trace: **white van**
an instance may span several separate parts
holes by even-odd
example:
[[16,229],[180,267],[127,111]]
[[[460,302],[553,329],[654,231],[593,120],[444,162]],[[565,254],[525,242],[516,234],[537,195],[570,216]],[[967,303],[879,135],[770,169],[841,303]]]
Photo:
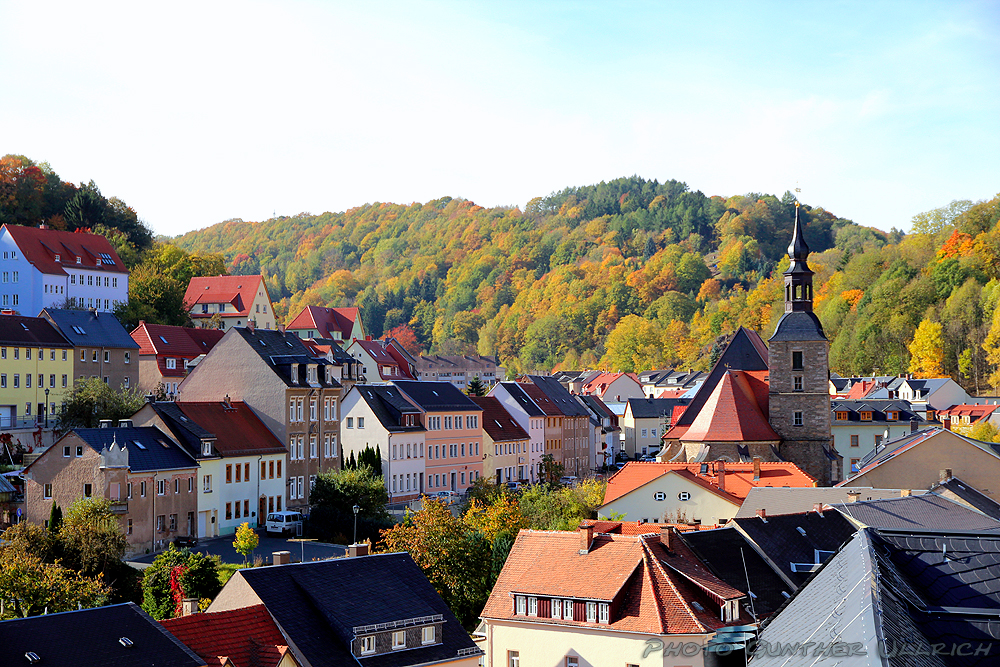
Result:
[[270,512],[266,519],[266,532],[284,534],[284,533],[297,534],[301,532],[302,522],[303,518],[299,512],[290,511]]

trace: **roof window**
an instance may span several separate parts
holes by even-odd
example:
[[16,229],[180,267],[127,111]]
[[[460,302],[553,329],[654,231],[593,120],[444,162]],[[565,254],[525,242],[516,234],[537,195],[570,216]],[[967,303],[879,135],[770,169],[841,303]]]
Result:
[[100,253],[100,258],[104,260],[106,262],[110,264],[114,264],[114,260],[113,259],[109,253]]
[[165,344],[169,344],[167,340],[161,335],[159,335],[160,340]]
[[146,447],[140,441],[136,440],[133,440],[134,444],[141,450],[146,450]]
[[86,335],[86,332],[82,327],[73,325],[75,326],[72,326],[73,331],[81,335]]

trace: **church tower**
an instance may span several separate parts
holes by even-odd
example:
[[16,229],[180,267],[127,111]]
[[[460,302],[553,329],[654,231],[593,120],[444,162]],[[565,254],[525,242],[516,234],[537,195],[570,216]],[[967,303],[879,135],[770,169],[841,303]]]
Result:
[[829,342],[818,319],[812,310],[813,288],[812,273],[807,264],[809,249],[805,241],[799,216],[799,205],[796,201],[794,229],[788,252],[790,264],[784,275],[784,312],[769,342],[769,423],[782,440],[778,450],[782,458],[795,463],[817,478],[822,486],[837,482],[842,459],[832,447],[829,383]]

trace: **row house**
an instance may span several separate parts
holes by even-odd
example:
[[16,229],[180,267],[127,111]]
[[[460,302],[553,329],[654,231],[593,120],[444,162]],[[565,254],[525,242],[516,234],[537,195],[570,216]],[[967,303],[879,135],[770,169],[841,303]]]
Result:
[[526,478],[533,483],[540,479],[542,457],[546,454],[545,421],[545,412],[526,394],[521,383],[504,381],[496,384],[490,391],[488,395],[494,397],[502,403],[506,411],[528,435],[528,474]]
[[661,449],[663,436],[674,422],[675,415],[679,415],[692,400],[688,398],[637,398],[628,400],[621,420],[623,435],[622,449],[630,458],[637,459],[647,455],[655,456]]
[[556,462],[563,466],[565,474],[580,477],[587,475],[591,472],[592,464],[590,456],[592,434],[589,421],[589,413],[555,378],[546,376],[526,376],[520,381],[527,395],[545,412],[546,453],[551,453]]
[[432,355],[426,356],[422,355],[416,358],[415,371],[415,378],[428,381],[448,381],[464,391],[473,378],[479,378],[484,387],[490,387],[506,378],[504,368],[500,366],[498,357],[494,356],[474,355]]
[[391,502],[408,501],[417,498],[425,492],[426,457],[425,440],[426,431],[421,420],[421,410],[403,396],[399,389],[392,385],[373,385],[357,384],[345,393],[341,403],[342,419],[341,443],[343,457],[358,456],[367,446],[379,450],[382,462],[381,472]]
[[38,313],[43,309],[71,304],[76,307],[111,312],[116,304],[128,302],[128,270],[108,240],[101,235],[50,229],[45,224],[37,228],[3,224],[0,228],[0,306],[24,313]]
[[210,352],[217,343],[223,338],[224,331],[155,324],[149,324],[141,320],[139,326],[131,332],[131,337],[139,346],[139,389],[147,393],[154,393],[162,386],[163,393],[172,398],[177,396],[180,384],[187,375],[190,362]]
[[849,400],[831,399],[831,434],[834,446],[844,459],[840,479],[846,479],[858,471],[861,461],[885,441],[897,438],[910,432],[912,423],[919,428],[925,426],[925,421],[907,400],[871,399]]
[[73,346],[73,371],[71,377],[81,382],[89,378],[100,378],[111,387],[128,389],[137,387],[139,378],[139,346],[114,315],[96,310],[46,309],[39,314],[56,327]]
[[263,329],[277,329],[272,303],[263,276],[219,276],[191,277],[184,298],[184,304],[191,318],[199,328],[209,328],[225,330],[235,327],[252,326]]
[[247,522],[252,526],[262,528],[268,513],[283,510],[285,506],[285,475],[287,471],[287,448],[263,424],[246,403],[225,399],[218,402],[149,402],[133,416],[134,424],[141,426],[154,426],[171,435],[200,465],[198,483],[198,510],[195,534],[200,537],[213,537],[233,534],[241,523]]
[[590,459],[596,467],[611,465],[620,446],[620,429],[618,416],[598,396],[576,396],[577,400],[589,411],[593,435],[591,441],[593,448],[590,454]]
[[355,340],[346,348],[346,352],[360,362],[363,370],[363,376],[367,382],[390,382],[398,380],[412,380],[416,378],[414,368],[413,359],[393,338],[388,341],[372,340],[370,336],[365,339]]
[[531,476],[529,457],[530,436],[508,412],[497,398],[490,396],[484,397],[470,397],[483,411],[484,458],[483,469],[485,475],[493,477],[497,484],[515,481],[528,481]]
[[336,308],[313,306],[305,306],[301,312],[289,321],[286,329],[304,339],[321,339],[337,341],[341,343],[357,340],[365,340],[366,336],[360,314],[360,309],[356,307]]
[[55,416],[69,395],[73,366],[73,346],[48,320],[38,317],[26,317],[0,313],[0,429],[29,428]]
[[198,499],[196,488],[199,464],[186,450],[157,427],[136,428],[126,425],[114,428],[84,428],[71,430],[24,469],[22,475],[25,480],[25,505],[27,520],[40,525],[46,525],[54,502],[65,510],[78,498],[96,498],[110,500],[114,512],[133,552],[154,551],[161,548],[175,537],[195,534]]
[[275,437],[287,447],[287,510],[304,510],[308,509],[312,483],[318,474],[339,469],[339,430],[338,403],[343,388],[334,375],[334,364],[325,359],[315,357],[297,336],[283,331],[238,327],[227,330],[222,338],[180,384],[179,389],[185,401],[200,402],[241,401],[251,408]]
[[426,457],[425,461],[426,491],[432,493],[448,490],[456,492],[464,491],[483,475],[483,434],[481,422],[482,409],[467,396],[449,382],[397,381],[393,383],[411,403],[420,408],[422,423],[425,430]]

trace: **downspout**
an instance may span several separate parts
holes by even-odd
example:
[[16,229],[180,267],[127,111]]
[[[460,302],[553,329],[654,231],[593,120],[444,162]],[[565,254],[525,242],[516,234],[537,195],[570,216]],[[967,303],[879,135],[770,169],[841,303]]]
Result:
[[261,479],[260,470],[260,464],[262,459],[262,455],[258,455],[257,474],[257,496],[256,498],[258,505],[257,511],[258,513],[257,519],[258,527],[259,528],[262,522],[262,519],[260,515],[260,483]]
[[155,553],[156,543],[156,528],[155,517],[156,519],[155,510],[156,486],[156,481],[157,472],[154,470],[152,487],[150,490],[152,498],[151,535],[152,533],[151,548],[151,552]]

